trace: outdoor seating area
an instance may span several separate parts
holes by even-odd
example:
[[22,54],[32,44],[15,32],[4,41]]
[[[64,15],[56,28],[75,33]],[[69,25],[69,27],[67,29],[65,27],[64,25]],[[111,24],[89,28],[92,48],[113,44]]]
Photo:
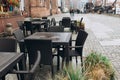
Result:
[[[74,31],[71,30],[67,31],[64,30],[64,26],[61,23],[61,22],[64,17],[58,22],[59,21],[55,21],[56,23],[56,25],[54,26],[50,24],[49,22],[50,22],[52,18],[48,18],[48,20],[45,19],[45,20],[47,24],[49,23],[49,25],[48,27],[44,29],[45,24],[41,24],[41,20],[44,21],[41,18],[36,20],[37,19],[30,21],[33,22],[40,22],[39,26],[35,29],[31,35],[31,31],[28,31],[28,35],[24,34],[26,25],[24,25],[24,22],[26,21],[19,21],[21,22],[17,25],[20,25],[20,27],[17,29],[13,31],[13,36],[7,37],[3,37],[6,38],[9,42],[11,38],[15,40],[16,46],[16,51],[12,51],[15,53],[20,53],[22,57],[18,58],[16,63],[11,63],[10,66],[12,65],[13,68],[7,68],[8,69],[4,75],[2,77],[1,75],[1,80],[5,80],[5,76],[8,74],[14,74],[18,80],[34,80],[45,79],[43,80],[52,79],[50,80],[54,79],[57,80],[55,76],[58,75],[59,71],[64,71],[65,66],[67,67],[68,65],[68,72],[69,70],[69,66],[74,65],[73,68],[77,67],[78,65],[82,72],[84,69],[86,57],[84,56],[86,52],[90,53],[92,50],[90,51],[90,45],[89,44],[92,42],[88,39],[95,36],[92,34],[91,36],[91,33],[88,28],[85,27],[80,29],[76,30],[77,25],[81,25],[82,21],[83,23],[83,17],[79,17],[79,20],[72,20],[72,18],[67,16],[71,21],[69,24],[70,24],[70,27],[75,26]],[[37,28],[39,27],[43,29],[42,30],[38,30]],[[44,78],[45,74],[47,72],[46,79]],[[33,26],[29,26],[29,28],[31,27],[35,27],[35,25],[31,25]],[[17,64],[19,64],[19,66],[14,66]],[[45,70],[45,66],[47,67],[48,66],[47,70],[46,68]],[[21,29],[21,26],[24,28],[24,29]],[[80,21],[78,24],[77,21]],[[92,40],[95,40],[93,37]],[[83,74],[79,73],[82,75],[85,75]],[[5,50],[8,52],[10,51]],[[67,76],[66,74],[63,75]],[[59,22],[60,24],[60,25],[58,24]],[[99,45],[97,44],[96,44],[97,46]],[[63,77],[60,75],[59,75],[59,76]],[[93,41],[92,44],[94,43]],[[89,45],[89,46],[85,46],[88,45]],[[12,48],[14,47],[9,47]],[[85,49],[88,48],[87,50]]]
[[[5,80],[5,75],[8,74],[16,74],[18,79],[19,80],[26,80],[31,74],[31,78],[28,78],[32,80],[33,80],[32,78],[35,78],[34,74],[36,69],[38,68],[42,68],[42,65],[50,65],[51,67],[50,72],[52,77],[54,77],[55,73],[60,70],[64,68],[63,67],[66,63],[68,66],[71,59],[69,58],[72,56],[76,56],[76,63],[77,61],[77,56],[81,56],[81,62],[82,60],[82,54],[84,42],[86,39],[88,34],[86,31],[82,30],[77,31],[76,34],[78,33],[77,41],[76,42],[76,46],[74,51],[70,49],[73,43],[70,41],[74,41],[72,39],[72,34],[74,34],[71,30],[71,19],[70,17],[63,17],[62,22],[62,24],[57,26],[54,24],[57,24],[55,20],[51,19],[51,21],[45,17],[46,18],[33,19],[35,18],[25,21],[16,21],[17,25],[18,23],[19,28],[13,31],[13,36],[11,37],[7,37],[6,40],[10,41],[11,38],[15,40],[16,42],[16,51],[11,51],[15,53],[17,53],[19,48],[19,53],[23,55],[21,59],[21,60],[16,63],[11,63],[10,65],[12,64],[17,65],[18,62],[19,66],[16,66],[15,71],[13,68],[9,73],[9,69],[4,76],[0,76],[2,80]],[[53,60],[56,56],[57,67],[56,70],[54,69]],[[70,29],[69,31],[66,31],[63,29],[67,27],[69,27]],[[66,20],[69,19],[66,25],[66,22],[64,19],[65,18]],[[9,50],[7,51],[8,47],[4,52],[9,52]],[[61,58],[62,56],[62,64],[61,61],[60,56]],[[53,22],[51,25],[50,22]],[[79,44],[79,40],[80,38],[80,42]],[[61,22],[60,20],[59,24]],[[75,23],[72,24],[75,25]],[[78,26],[73,26],[76,27]],[[8,45],[10,46],[9,43]],[[12,48],[14,47],[9,47]],[[82,38],[83,36],[83,40]],[[0,43],[2,43],[1,41]],[[18,42],[18,46],[17,44]],[[7,47],[9,46],[5,46]],[[72,55],[71,53],[72,51]],[[65,64],[63,63],[65,62]],[[74,52],[76,53],[73,53]]]
[[119,33],[120,27],[120,19],[119,21],[120,13],[120,0],[0,0],[0,80],[119,80],[120,78],[120,38],[120,31]]

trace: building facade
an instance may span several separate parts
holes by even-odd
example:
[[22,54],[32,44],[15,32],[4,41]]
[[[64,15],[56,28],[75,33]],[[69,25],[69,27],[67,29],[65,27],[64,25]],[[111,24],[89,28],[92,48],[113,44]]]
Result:
[[25,10],[28,14],[28,16],[33,17],[40,17],[49,16],[50,15],[60,13],[58,11],[58,7],[57,0],[25,0]]

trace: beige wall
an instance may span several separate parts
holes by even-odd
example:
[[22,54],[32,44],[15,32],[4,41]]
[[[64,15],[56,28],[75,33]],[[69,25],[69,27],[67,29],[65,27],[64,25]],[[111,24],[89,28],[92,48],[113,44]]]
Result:
[[52,11],[52,14],[57,14],[58,13],[58,9],[57,0],[51,0],[52,2],[52,10],[50,13],[50,0],[45,0],[45,6],[41,6],[40,4],[40,0],[25,0],[25,9],[27,13],[28,11],[29,17],[31,14],[31,17],[38,17],[49,16]]

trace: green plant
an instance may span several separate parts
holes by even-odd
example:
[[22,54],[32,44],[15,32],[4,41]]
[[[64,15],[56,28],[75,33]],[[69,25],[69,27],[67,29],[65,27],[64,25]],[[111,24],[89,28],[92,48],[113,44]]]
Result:
[[84,62],[85,66],[84,64],[84,69],[86,73],[86,77],[87,79],[100,80],[105,79],[106,80],[110,80],[112,75],[113,79],[115,75],[114,70],[111,63],[110,64],[110,60],[106,57],[101,54],[95,53],[97,52],[92,52],[91,54],[87,56]]
[[99,54],[95,52],[91,52],[86,58],[84,61],[84,65],[82,69],[78,64],[77,68],[74,68],[74,67],[70,65],[67,67],[65,66],[63,70],[56,75],[55,74],[55,79],[53,80],[114,80],[115,78],[115,73],[111,63],[110,62],[110,61],[107,57],[102,55],[103,54]]
[[73,66],[67,66],[69,67],[64,67],[64,69],[56,75],[55,74],[55,79],[53,80],[85,80],[85,77],[83,73],[82,74],[82,69],[79,67],[78,67],[74,69]]

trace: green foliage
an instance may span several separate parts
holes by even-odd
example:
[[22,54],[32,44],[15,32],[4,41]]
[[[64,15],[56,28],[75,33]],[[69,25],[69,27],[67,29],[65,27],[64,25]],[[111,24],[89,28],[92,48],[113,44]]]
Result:
[[104,70],[104,73],[106,77],[112,77],[110,76],[114,77],[115,75],[114,70],[111,63],[110,62],[110,61],[107,57],[102,55],[103,54],[99,54],[95,52],[91,52],[93,53],[89,53],[91,54],[87,56],[84,62],[85,66],[84,64],[85,68],[85,70],[87,73],[91,73],[92,72],[93,75],[95,73],[91,71],[93,71],[95,68],[96,70],[100,69]]
[[57,80],[91,80],[89,79],[94,80],[114,80],[115,76],[114,70],[111,63],[110,64],[110,60],[106,57],[101,54],[99,54],[95,52],[91,52],[86,58],[84,61],[84,65],[82,69],[81,66],[77,66],[77,68],[74,68],[74,67],[70,65],[66,67],[64,67],[64,69],[56,76],[58,77],[53,80]]
[[65,70],[67,74],[69,80],[84,80],[84,77],[82,73],[81,69],[77,68],[75,69],[74,70],[72,66],[65,69]]
[[80,68],[79,67],[75,69],[73,69],[73,66],[68,66],[70,67],[64,67],[64,69],[56,75],[55,74],[55,79],[53,80],[85,80],[85,77],[82,72]]

